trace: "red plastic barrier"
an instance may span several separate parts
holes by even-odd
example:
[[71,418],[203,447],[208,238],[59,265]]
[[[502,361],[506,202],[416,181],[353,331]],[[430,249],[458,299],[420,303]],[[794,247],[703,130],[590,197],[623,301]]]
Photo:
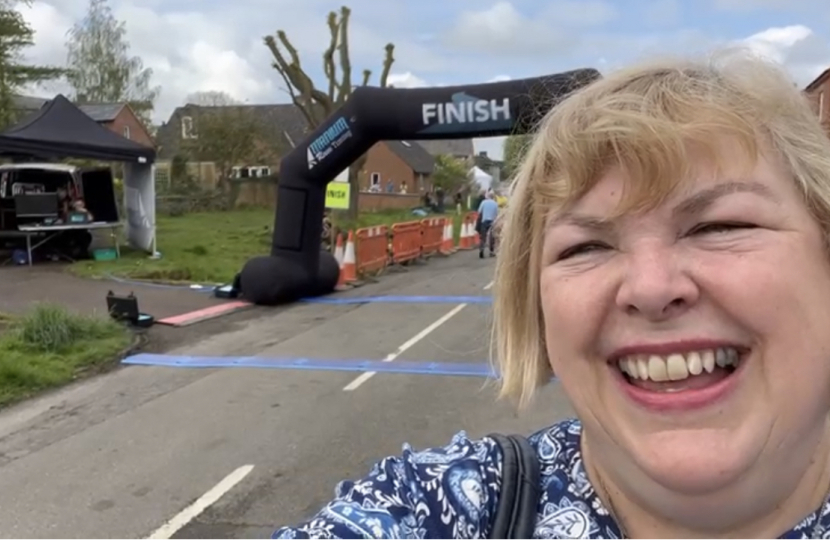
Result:
[[470,223],[470,229],[473,233],[469,240],[470,242],[469,248],[472,249],[477,248],[480,244],[480,235],[476,230],[476,226],[478,218],[478,212],[468,212],[465,216],[465,222]]
[[416,259],[420,256],[421,250],[421,224],[418,220],[408,222],[392,224],[392,236],[391,240],[392,250],[391,259],[393,264],[398,264]]
[[357,270],[358,274],[371,273],[378,272],[384,269],[388,263],[387,242],[388,244],[388,229],[386,225],[358,229],[356,233],[357,240],[356,249]]
[[428,256],[438,253],[442,245],[445,221],[445,218],[428,218],[421,220],[421,255]]
[[459,239],[459,249],[467,250],[477,247],[478,235],[475,229],[477,218],[477,212],[468,212],[463,216],[462,220],[461,235]]

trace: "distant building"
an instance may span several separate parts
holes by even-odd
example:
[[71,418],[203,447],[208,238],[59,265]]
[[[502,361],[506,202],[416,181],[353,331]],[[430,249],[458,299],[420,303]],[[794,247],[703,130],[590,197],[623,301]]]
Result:
[[470,166],[475,154],[473,139],[450,139],[448,140],[425,140],[416,142],[429,152],[432,156],[447,155],[459,159],[466,160]]
[[822,73],[805,88],[804,92],[810,99],[813,104],[814,109],[826,131],[830,134],[830,68]]
[[435,165],[435,157],[416,141],[381,141],[372,146],[367,153],[360,185],[361,191],[370,191],[379,193],[402,194],[417,194],[432,189],[432,176]]
[[155,142],[148,128],[137,116],[129,104],[123,103],[113,104],[92,104],[80,105],[79,108],[99,124],[124,137],[145,146],[155,147]]
[[474,157],[474,165],[489,175],[492,179],[493,187],[498,186],[500,182],[506,180],[503,176],[504,166],[504,162],[490,158],[486,151],[481,151]]
[[[309,132],[307,121],[301,111],[293,104],[206,106],[188,104],[175,109],[168,120],[158,128],[156,136],[159,146],[158,170],[163,170],[169,166],[175,156],[186,154],[187,141],[197,139],[199,119],[208,116],[227,112],[229,108],[234,108],[250,114],[259,121],[266,140],[260,141],[263,147],[273,148],[274,152],[261,163],[238,163],[233,169],[233,176],[242,178],[270,176],[278,171],[279,161],[288,150],[301,143]],[[218,173],[214,162],[208,156],[190,157],[188,167],[190,174],[196,177],[206,186],[215,185]]]

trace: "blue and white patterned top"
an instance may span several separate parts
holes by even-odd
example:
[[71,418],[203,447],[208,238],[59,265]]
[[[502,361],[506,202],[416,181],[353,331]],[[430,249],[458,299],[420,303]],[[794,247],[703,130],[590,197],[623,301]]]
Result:
[[[498,446],[489,438],[472,441],[461,431],[447,447],[416,452],[405,444],[401,457],[389,457],[375,465],[367,477],[356,482],[344,481],[338,485],[334,500],[308,521],[296,527],[278,529],[272,538],[446,538],[459,539],[488,538],[490,531],[490,523],[498,503],[501,479],[501,454]],[[568,420],[536,433],[529,438],[539,457],[541,469],[541,494],[534,538],[569,539],[617,539],[622,537],[620,529],[596,494],[584,469],[580,449],[581,424],[575,420]],[[830,538],[830,500],[781,537],[788,539]]]

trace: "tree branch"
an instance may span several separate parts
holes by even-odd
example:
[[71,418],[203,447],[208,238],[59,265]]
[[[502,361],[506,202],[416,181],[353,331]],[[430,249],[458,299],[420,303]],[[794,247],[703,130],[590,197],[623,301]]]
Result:
[[342,75],[340,85],[340,89],[337,101],[338,106],[342,106],[351,94],[352,90],[352,69],[350,60],[348,27],[351,11],[348,7],[344,6],[341,8],[340,27],[341,40],[339,45],[340,61]]
[[265,37],[265,42],[275,59],[278,70],[282,70],[293,88],[299,93],[298,99],[303,102],[309,115],[315,119],[315,125],[322,120],[317,113],[318,108],[314,106],[314,102],[321,104],[325,110],[330,108],[328,96],[315,88],[311,80],[302,68],[296,48],[292,45],[283,31],[278,31],[277,37],[288,52],[290,58],[290,62],[283,55],[275,39],[271,36]]
[[273,36],[268,36],[263,39],[274,58],[273,67],[280,73],[292,93],[292,99],[301,109],[312,127],[316,127],[324,119],[318,117],[317,113],[319,108],[315,106],[315,102],[320,103],[325,111],[331,108],[330,102],[327,95],[315,88],[311,80],[302,69],[298,53],[288,40],[284,32],[280,30],[277,34],[279,39],[286,48],[291,59],[290,63],[281,52],[277,43]]
[[340,29],[337,20],[336,13],[333,11],[329,13],[327,22],[330,30],[331,38],[329,46],[323,55],[324,73],[327,78],[329,83],[328,96],[331,101],[335,101],[337,97],[336,91],[338,91],[336,67],[334,59],[334,53],[337,47],[338,38],[340,33]]
[[289,95],[294,105],[300,110],[309,126],[316,126],[315,120],[306,107],[298,97],[286,74],[275,61],[272,65],[279,73],[286,85],[286,91]]
[[380,78],[379,84],[381,88],[385,88],[388,84],[388,78],[393,64],[395,60],[393,53],[394,53],[394,43],[388,43],[385,48],[385,57],[383,63],[383,69]]
[[297,49],[291,43],[288,39],[285,31],[278,31],[277,35],[279,40],[288,52],[291,59],[291,63],[287,65],[289,69],[287,73],[297,89],[300,91],[303,96],[320,104],[325,109],[330,109],[326,112],[326,116],[330,115],[331,104],[326,94],[316,89],[311,79],[303,70]]

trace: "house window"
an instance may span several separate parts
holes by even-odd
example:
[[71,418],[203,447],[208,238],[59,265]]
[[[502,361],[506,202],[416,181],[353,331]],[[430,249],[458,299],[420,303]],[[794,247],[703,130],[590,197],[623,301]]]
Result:
[[195,131],[192,117],[187,116],[181,118],[182,130],[182,139],[196,139],[197,135]]
[[123,137],[127,139],[130,139],[130,127],[128,126],[124,126],[123,129]]
[[251,166],[247,168],[248,173],[248,177],[253,178],[260,178],[269,176],[271,174],[270,167],[264,166]]
[[232,178],[236,179],[241,177],[241,167],[233,167],[231,171],[231,178]]
[[381,181],[381,177],[380,173],[374,172],[370,175],[371,182],[371,186],[379,186]]

